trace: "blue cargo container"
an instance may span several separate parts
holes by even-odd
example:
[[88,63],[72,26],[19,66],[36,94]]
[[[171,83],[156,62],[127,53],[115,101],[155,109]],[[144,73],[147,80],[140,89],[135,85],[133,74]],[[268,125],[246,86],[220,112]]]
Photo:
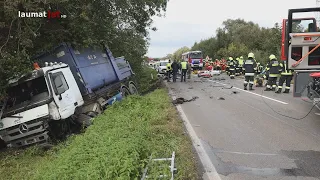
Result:
[[68,64],[75,78],[82,95],[89,95],[104,88],[107,88],[108,86],[126,79],[134,74],[129,63],[122,57],[118,58],[114,58],[111,52],[107,47],[99,49],[87,48],[79,50],[73,49],[72,46],[66,43],[64,43],[54,48],[54,49],[49,52],[42,54],[34,58],[41,66],[45,66],[45,62],[53,62],[60,62]]

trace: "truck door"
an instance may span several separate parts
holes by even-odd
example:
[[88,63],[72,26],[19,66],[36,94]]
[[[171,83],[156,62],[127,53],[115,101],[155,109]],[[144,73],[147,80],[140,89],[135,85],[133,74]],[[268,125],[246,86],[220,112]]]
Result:
[[69,86],[73,83],[68,82],[69,77],[68,79],[67,75],[70,75],[63,69],[58,69],[50,72],[49,75],[50,80],[53,91],[53,97],[58,107],[59,114],[60,112],[61,119],[65,119],[69,117],[74,114],[76,106],[78,105],[77,101],[75,97],[75,93],[72,92],[73,88]]

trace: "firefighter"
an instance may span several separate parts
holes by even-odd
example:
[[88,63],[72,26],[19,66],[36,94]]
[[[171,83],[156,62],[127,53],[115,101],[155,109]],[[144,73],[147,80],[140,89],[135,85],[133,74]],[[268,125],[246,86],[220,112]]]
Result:
[[231,79],[234,79],[235,77],[235,64],[236,64],[232,57],[229,57],[229,63],[228,61],[229,71],[229,75]]
[[167,81],[170,82],[171,74],[171,61],[170,59],[166,65],[167,73],[167,79],[168,77]]
[[262,70],[263,70],[263,66],[258,62],[257,63],[257,74],[261,74]]
[[279,75],[282,69],[281,69],[278,61],[275,55],[271,54],[269,57],[270,62],[268,64],[266,70],[269,71],[269,75],[266,89],[264,90],[267,91],[275,91],[276,87],[276,82]]
[[229,57],[226,61],[226,69],[227,75],[230,75],[229,68],[229,62],[231,57]]
[[240,72],[238,73],[243,74],[242,69],[243,71],[243,64],[244,62],[243,57],[242,55],[239,59],[239,64],[238,62],[239,66],[239,70]]
[[181,64],[181,71],[182,69],[181,76],[181,83],[182,81],[186,82],[186,75],[188,67],[188,65],[186,61],[182,61]]
[[216,61],[216,68],[217,70],[221,70],[221,64],[222,64],[217,58]]
[[286,83],[285,91],[282,93],[289,93],[290,89],[290,85],[293,77],[293,70],[288,69],[287,66],[286,61],[282,61],[280,64],[281,69],[282,67],[281,75],[279,80],[278,91],[277,89],[276,93],[281,93],[282,89],[282,86],[285,81]]
[[240,67],[239,69],[239,58],[236,58],[235,65],[235,70],[236,68],[235,75],[238,76],[240,72],[239,71]]
[[253,89],[254,81],[254,77],[256,70],[256,62],[254,58],[254,55],[251,51],[248,55],[248,59],[243,63],[243,70],[245,77],[244,86],[244,90],[247,90],[247,86],[249,82],[249,90],[255,90]]

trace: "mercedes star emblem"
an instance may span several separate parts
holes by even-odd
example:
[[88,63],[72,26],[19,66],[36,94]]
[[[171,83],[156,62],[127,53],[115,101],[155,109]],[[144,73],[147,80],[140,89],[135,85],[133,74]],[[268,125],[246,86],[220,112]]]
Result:
[[19,130],[21,134],[28,132],[28,126],[24,123],[19,126]]

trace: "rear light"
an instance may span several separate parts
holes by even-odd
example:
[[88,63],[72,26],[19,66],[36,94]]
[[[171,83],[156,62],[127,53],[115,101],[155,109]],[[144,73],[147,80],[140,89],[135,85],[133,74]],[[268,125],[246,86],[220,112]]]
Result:
[[203,59],[201,57],[200,62],[201,63],[203,63]]
[[312,39],[312,37],[304,37],[304,40],[307,41],[311,41]]
[[190,57],[189,59],[189,63],[192,63],[192,61]]

